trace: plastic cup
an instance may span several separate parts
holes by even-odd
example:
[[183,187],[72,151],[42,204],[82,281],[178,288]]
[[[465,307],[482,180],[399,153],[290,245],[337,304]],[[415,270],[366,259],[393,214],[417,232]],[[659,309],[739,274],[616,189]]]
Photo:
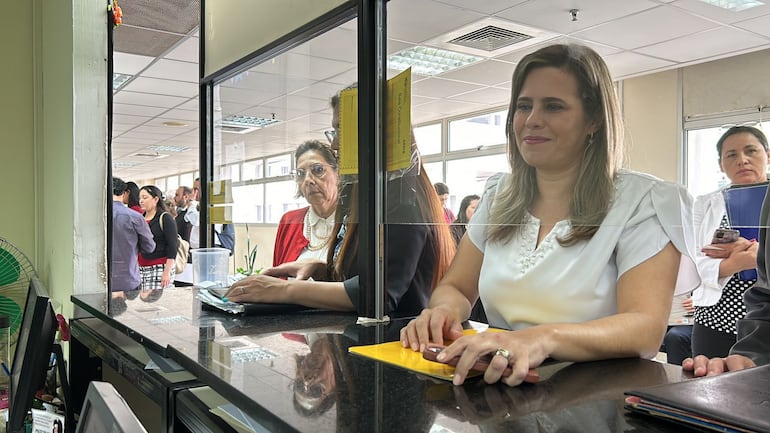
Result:
[[229,250],[222,248],[200,248],[191,250],[193,271],[193,285],[204,288],[215,287],[226,287],[228,283]]

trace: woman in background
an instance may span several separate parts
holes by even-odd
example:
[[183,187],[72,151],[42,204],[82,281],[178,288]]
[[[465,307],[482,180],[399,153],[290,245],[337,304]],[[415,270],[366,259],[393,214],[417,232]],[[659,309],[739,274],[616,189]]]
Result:
[[175,273],[175,260],[177,252],[177,243],[178,235],[174,219],[168,211],[163,200],[162,193],[155,185],[141,187],[139,194],[141,207],[144,211],[144,216],[152,232],[156,247],[152,254],[139,254],[139,262],[142,281],[141,286],[142,291],[163,289],[173,284]]
[[[692,356],[704,355],[710,358],[727,356],[737,337],[736,322],[747,314],[743,298],[744,292],[755,284],[756,279],[746,280],[741,278],[740,271],[757,268],[758,241],[741,237],[735,242],[710,245],[716,229],[729,227],[723,193],[725,188],[697,198],[694,207],[694,219],[698,246],[704,247],[696,257],[696,264],[703,283],[693,293],[692,299],[695,309],[692,336]],[[767,181],[767,168],[769,159],[767,138],[759,129],[748,126],[736,126],[727,130],[718,141],[716,146],[720,167],[733,185],[749,184]]]
[[126,182],[128,194],[126,200],[125,204],[130,208],[140,213],[144,213],[139,203],[139,188],[137,184],[131,181]]
[[465,233],[467,224],[474,213],[480,199],[478,195],[473,194],[464,197],[461,202],[457,217],[452,223],[451,229],[454,240],[458,244]]
[[326,260],[329,242],[335,223],[335,213],[338,197],[338,173],[336,156],[329,146],[316,140],[309,140],[298,146],[294,153],[295,161],[295,180],[297,184],[296,197],[304,197],[309,203],[308,207],[286,212],[280,220],[275,241],[273,260],[273,267],[288,262],[311,259]]
[[[454,253],[455,248],[448,225],[444,224],[443,209],[434,188],[423,168],[413,137],[412,157],[408,168],[387,173],[386,208],[383,218],[386,228],[387,261],[385,313],[394,318],[415,315],[427,305],[431,290],[443,275]],[[247,277],[233,284],[225,296],[234,301],[288,303],[339,311],[357,311],[365,292],[375,289],[361,285],[359,277],[358,250],[358,183],[355,178],[342,185],[336,213],[336,222],[326,262],[321,261],[291,262],[265,270],[259,275]],[[336,132],[330,135],[331,149],[339,151],[339,94],[331,99],[333,111],[332,126]],[[273,277],[293,277],[296,279],[285,280]]]

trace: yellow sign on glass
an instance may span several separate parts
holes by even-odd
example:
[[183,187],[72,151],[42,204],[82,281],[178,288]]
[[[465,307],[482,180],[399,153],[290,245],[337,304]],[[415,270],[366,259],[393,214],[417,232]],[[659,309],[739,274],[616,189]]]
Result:
[[[386,171],[393,171],[409,167],[411,156],[411,69],[408,69],[387,81],[385,124]],[[344,90],[340,94],[339,114],[340,124],[340,148],[339,152],[340,174],[358,174],[358,88]]]

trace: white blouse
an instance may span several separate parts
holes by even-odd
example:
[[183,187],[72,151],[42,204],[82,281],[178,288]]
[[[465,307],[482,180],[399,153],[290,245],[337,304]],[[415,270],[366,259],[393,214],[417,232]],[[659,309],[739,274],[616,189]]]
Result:
[[681,282],[690,291],[698,284],[692,280],[694,242],[692,230],[691,199],[685,188],[642,173],[622,171],[617,178],[615,195],[608,213],[598,230],[590,240],[585,240],[568,247],[560,246],[556,238],[567,234],[571,227],[569,219],[558,222],[538,246],[536,242],[541,221],[531,215],[522,230],[508,243],[487,242],[485,230],[489,214],[489,205],[502,181],[487,190],[468,226],[468,234],[471,240],[484,254],[479,280],[479,292],[491,326],[513,329],[520,329],[544,323],[579,323],[617,313],[617,281],[625,272],[657,254],[671,241],[681,253],[691,279]]
[[[694,204],[694,224],[696,232],[696,245],[700,247],[710,244],[714,232],[719,226],[726,211],[723,192],[726,187],[716,191],[696,198]],[[719,269],[722,259],[716,259],[707,256],[698,249],[695,259],[702,283],[693,293],[693,306],[710,306],[715,304],[719,301],[723,289],[732,277],[730,276],[719,278]]]

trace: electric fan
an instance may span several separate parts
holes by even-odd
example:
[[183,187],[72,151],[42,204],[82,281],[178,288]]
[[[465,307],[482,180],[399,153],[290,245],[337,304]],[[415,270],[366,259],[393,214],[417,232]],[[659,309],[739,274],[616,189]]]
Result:
[[21,325],[23,313],[29,288],[30,279],[36,274],[29,259],[16,247],[5,239],[0,237],[0,314],[8,316],[10,320],[10,353],[14,354],[19,329]]

